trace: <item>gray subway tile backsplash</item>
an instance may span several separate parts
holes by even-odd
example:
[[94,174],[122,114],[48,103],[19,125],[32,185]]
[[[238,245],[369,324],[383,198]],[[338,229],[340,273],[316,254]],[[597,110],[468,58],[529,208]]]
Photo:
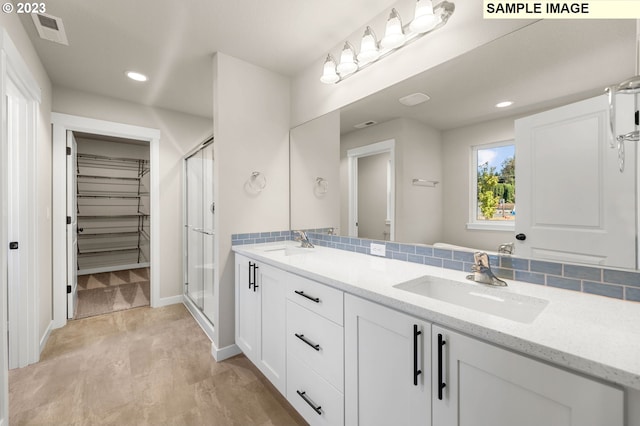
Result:
[[581,281],[579,280],[560,277],[559,276],[547,275],[546,282],[548,286],[572,290],[577,291],[581,291]]
[[564,267],[564,271],[563,276],[571,278],[578,278],[586,280],[597,281],[601,281],[602,277],[602,271],[600,268],[596,268],[585,266],[573,265],[566,264]]
[[614,298],[622,299],[624,295],[624,290],[622,286],[615,285],[603,284],[598,282],[584,281],[583,284],[583,291],[587,293],[591,293]]
[[603,281],[608,283],[619,284],[624,284],[630,286],[640,287],[640,273],[627,271],[609,270],[604,269],[603,272]]
[[[578,291],[637,302],[640,302],[640,272],[626,271],[554,262],[513,258],[507,255],[502,256],[490,255],[489,260],[495,274],[500,278],[516,280],[574,291]],[[343,250],[370,254],[370,243],[385,244],[387,258],[470,272],[474,261],[472,252],[434,248],[419,244],[403,244],[385,241],[328,235],[328,227],[306,231],[312,244]],[[289,240],[293,238],[291,230],[257,233],[232,234],[232,245],[240,245]]]

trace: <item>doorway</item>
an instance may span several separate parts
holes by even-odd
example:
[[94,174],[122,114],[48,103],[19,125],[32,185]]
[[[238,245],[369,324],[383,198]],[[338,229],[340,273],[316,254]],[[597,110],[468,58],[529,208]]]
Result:
[[150,305],[149,267],[150,263],[150,168],[149,164],[150,150],[148,142],[80,132],[68,131],[68,144],[71,153],[68,157],[67,191],[70,223],[67,237],[69,266],[68,279],[72,286],[68,302],[68,318],[78,319],[143,306]]
[[379,240],[395,241],[395,140],[392,139],[352,149],[347,151],[348,164],[349,236]]
[[[135,270],[128,275],[135,281],[127,284],[138,284],[148,280],[148,290],[139,284],[126,295],[116,293],[112,294],[113,301],[122,303],[127,298],[133,303],[145,292],[153,308],[159,298],[159,280],[157,260],[159,256],[159,178],[157,168],[159,161],[159,130],[57,113],[53,113],[53,232],[54,328],[64,327],[68,318],[73,317],[78,288],[102,286],[106,288],[108,283],[124,284],[125,271]],[[69,133],[79,139],[88,139],[91,152],[80,153],[78,164],[68,170],[75,173],[77,187],[68,189],[66,184],[74,178],[67,173],[67,147],[73,149]],[[149,160],[106,151],[108,143],[137,146],[138,150],[146,150]],[[89,278],[81,278],[79,286],[72,281],[80,268],[84,275],[105,273],[89,286]],[[73,213],[69,220],[67,212],[74,212],[78,217],[78,247],[73,249]],[[70,198],[67,193],[75,195],[79,205],[69,207]],[[107,270],[122,260],[119,271]],[[103,257],[95,255],[101,251],[111,253]],[[97,248],[98,242],[106,243],[102,249]],[[86,197],[77,198],[80,190]],[[117,219],[115,224],[106,219]],[[102,264],[96,264],[97,259],[102,259]],[[129,174],[115,176],[123,171]],[[103,216],[130,216],[116,218]],[[109,233],[119,235],[94,235]],[[141,269],[149,267],[148,272]],[[126,179],[108,179],[117,177]]]

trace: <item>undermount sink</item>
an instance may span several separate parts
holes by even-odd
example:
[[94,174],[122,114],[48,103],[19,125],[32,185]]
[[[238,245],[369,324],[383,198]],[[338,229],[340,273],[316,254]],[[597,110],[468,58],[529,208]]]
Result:
[[478,284],[465,283],[431,276],[425,276],[395,285],[395,288],[423,296],[504,318],[523,323],[531,323],[545,308],[549,302],[544,299],[506,292],[504,288],[494,288]]
[[298,246],[285,245],[281,246],[276,246],[263,250],[263,252],[268,253],[281,253],[285,255],[285,256],[289,256],[299,254],[304,254],[312,252],[314,250],[311,248],[305,248]]

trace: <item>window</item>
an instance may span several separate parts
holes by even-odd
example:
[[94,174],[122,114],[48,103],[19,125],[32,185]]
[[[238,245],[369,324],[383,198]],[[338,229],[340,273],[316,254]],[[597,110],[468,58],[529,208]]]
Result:
[[481,145],[472,147],[472,153],[470,221],[466,228],[476,229],[513,230],[516,214],[515,147],[514,141],[505,141],[485,145]]

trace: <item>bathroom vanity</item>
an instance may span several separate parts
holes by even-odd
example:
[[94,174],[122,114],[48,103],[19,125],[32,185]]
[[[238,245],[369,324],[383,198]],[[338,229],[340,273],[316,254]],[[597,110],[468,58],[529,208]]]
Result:
[[640,424],[636,406],[640,403],[640,308],[638,304],[508,280],[508,287],[494,288],[464,280],[467,273],[322,247],[302,249],[294,242],[236,246],[236,344],[311,425],[319,425],[532,425],[616,426]]

